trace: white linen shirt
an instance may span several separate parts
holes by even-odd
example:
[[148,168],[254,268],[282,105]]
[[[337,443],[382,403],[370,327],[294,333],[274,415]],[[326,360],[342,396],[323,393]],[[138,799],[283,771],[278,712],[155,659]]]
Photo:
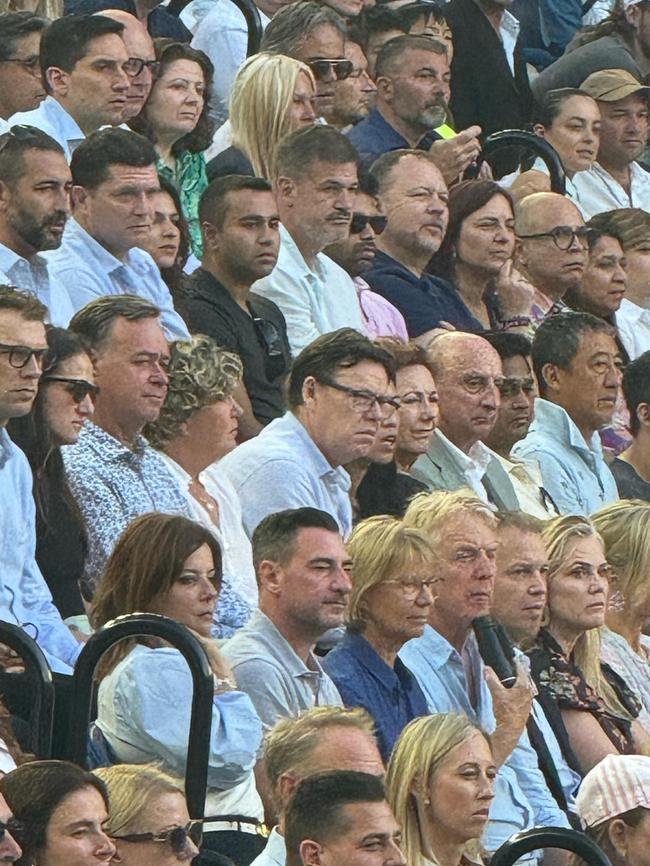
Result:
[[22,124],[36,127],[49,135],[60,144],[64,151],[66,159],[69,162],[75,149],[86,137],[75,120],[53,96],[47,96],[38,107],[30,111],[17,113],[9,118],[9,126]]
[[623,345],[632,361],[646,351],[650,350],[650,311],[624,298],[614,316],[616,327]]
[[630,163],[630,194],[596,161],[590,169],[576,173],[573,178],[574,185],[578,193],[581,209],[586,220],[599,213],[620,208],[640,208],[650,212],[650,173],[643,168],[636,162]]
[[5,245],[0,244],[0,281],[32,293],[48,308],[47,321],[55,326],[66,328],[75,312],[69,296],[65,287],[51,279],[48,269],[47,261],[41,254],[36,254],[28,260],[22,257]]

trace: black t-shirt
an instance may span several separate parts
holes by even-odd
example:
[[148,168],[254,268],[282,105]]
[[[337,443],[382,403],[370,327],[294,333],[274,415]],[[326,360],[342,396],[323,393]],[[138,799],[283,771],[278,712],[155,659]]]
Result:
[[175,305],[183,316],[191,332],[205,334],[213,338],[221,346],[238,354],[243,364],[243,379],[256,419],[263,425],[284,414],[286,407],[284,383],[291,362],[291,358],[284,317],[277,305],[267,299],[251,293],[248,304],[251,315],[247,314],[235,301],[225,287],[203,268],[199,268],[183,281],[182,290],[174,299]]
[[650,483],[646,482],[636,471],[632,465],[626,461],[616,458],[610,467],[615,479],[619,494],[622,499],[638,499],[650,502]]

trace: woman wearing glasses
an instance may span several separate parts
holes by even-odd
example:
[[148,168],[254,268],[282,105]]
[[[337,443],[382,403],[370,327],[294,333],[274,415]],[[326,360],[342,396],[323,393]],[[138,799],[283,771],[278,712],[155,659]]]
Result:
[[82,615],[84,610],[78,582],[82,575],[87,551],[86,534],[82,516],[67,483],[60,448],[76,442],[86,420],[91,419],[94,411],[94,399],[98,389],[95,385],[92,363],[79,338],[69,330],[51,327],[47,329],[48,351],[44,358],[38,393],[29,416],[10,420],[7,429],[12,439],[27,455],[33,473],[37,540],[36,559],[52,593],[54,601],[63,618]]
[[97,770],[93,773],[105,784],[110,801],[110,815],[103,829],[117,848],[115,860],[125,866],[173,866],[193,860],[202,841],[202,821],[190,821],[186,805],[183,782],[152,765],[136,765],[122,764]]
[[387,761],[395,742],[406,724],[416,717],[427,714],[426,700],[416,680],[396,655],[405,642],[422,635],[435,597],[432,573],[435,555],[426,537],[418,530],[405,527],[398,518],[376,515],[359,524],[351,535],[347,548],[353,562],[352,591],[349,604],[347,633],[342,643],[326,656],[323,666],[334,682],[346,706],[364,708],[373,718],[382,757]]

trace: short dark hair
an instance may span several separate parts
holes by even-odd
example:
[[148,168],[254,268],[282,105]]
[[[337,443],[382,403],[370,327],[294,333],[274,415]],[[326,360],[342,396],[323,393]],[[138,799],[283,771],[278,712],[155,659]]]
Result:
[[520,511],[497,511],[498,525],[498,529],[505,529],[512,528],[524,533],[541,535],[545,526],[545,521],[533,515]]
[[[25,168],[25,154],[31,150],[55,152],[66,158],[63,149],[57,141],[38,128],[20,125],[17,129],[16,125],[0,136],[0,142],[3,146],[0,152],[0,180],[8,185],[13,185],[24,176]],[[12,130],[16,130],[15,134]]]
[[344,19],[333,9],[323,4],[309,0],[305,2],[299,0],[281,8],[273,17],[263,33],[259,51],[277,54],[282,54],[293,57],[298,53],[302,42],[308,34],[318,27],[325,25],[333,26],[342,36],[346,36],[346,25]]
[[17,41],[32,33],[41,32],[49,25],[48,19],[39,16],[29,11],[19,11],[17,12],[7,12],[0,14],[0,60],[10,59],[16,48]]
[[88,304],[75,314],[69,324],[70,329],[80,336],[86,346],[90,349],[96,349],[109,338],[115,319],[122,318],[133,321],[160,316],[161,312],[159,308],[149,301],[134,295],[111,295],[98,298]]
[[376,178],[367,171],[359,173],[358,182],[358,191],[375,199],[379,196],[379,186]]
[[56,67],[70,73],[79,61],[85,57],[93,40],[111,34],[121,35],[124,29],[123,24],[101,15],[73,15],[64,16],[53,21],[44,31],[40,46],[40,61],[43,72],[52,67]]
[[396,29],[406,33],[406,24],[398,12],[383,5],[365,6],[362,11],[348,26],[349,35],[351,40],[361,45],[366,55],[368,44],[372,36],[388,32]]
[[575,96],[580,96],[593,99],[588,93],[578,88],[566,87],[547,91],[541,98],[534,111],[534,123],[539,124],[546,129],[550,129],[554,121],[561,113],[564,103],[569,99]]
[[320,336],[301,351],[294,361],[290,372],[288,390],[288,403],[291,408],[295,408],[303,404],[302,386],[306,378],[312,376],[317,380],[332,377],[339,369],[352,367],[364,360],[376,362],[384,368],[390,381],[395,381],[395,363],[389,352],[374,343],[363,335],[351,328],[343,328]]
[[606,321],[591,314],[583,312],[564,311],[556,314],[547,316],[538,328],[534,336],[532,346],[532,358],[534,372],[537,378],[540,393],[542,397],[546,391],[546,385],[542,371],[548,363],[565,370],[569,369],[579,350],[583,335],[592,332],[606,333],[614,337],[616,332]]
[[428,356],[426,350],[416,343],[405,343],[401,340],[393,337],[383,337],[373,341],[378,345],[387,350],[394,360],[395,366],[395,370],[398,371],[410,366],[420,365],[429,368]]
[[403,22],[408,32],[415,23],[423,16],[434,19],[437,23],[447,23],[447,19],[444,4],[433,3],[428,0],[421,2],[421,0],[414,0],[414,2],[410,2],[398,8],[398,13]]
[[75,149],[70,164],[73,182],[87,189],[96,189],[109,178],[112,165],[123,165],[135,167],[155,166],[157,157],[153,144],[143,136],[128,130],[117,128],[108,128],[93,132]]
[[270,514],[261,521],[253,532],[252,540],[253,560],[256,571],[263,559],[278,562],[287,562],[293,556],[297,535],[300,530],[310,528],[321,529],[340,534],[340,528],[332,515],[321,510],[311,507],[303,507],[294,509],[288,509]]
[[487,331],[480,334],[497,352],[502,360],[506,360],[520,356],[527,358],[531,356],[532,346],[532,342],[529,337],[522,333],[510,331]]
[[646,351],[628,364],[623,374],[622,385],[623,392],[630,417],[629,427],[633,436],[638,435],[640,428],[640,423],[637,416],[637,409],[640,403],[650,403],[650,351]]
[[0,284],[0,314],[4,311],[16,311],[24,318],[29,321],[44,321],[47,314],[47,308],[37,297],[29,292],[12,286]]
[[211,181],[201,196],[198,213],[200,223],[208,222],[218,228],[223,226],[228,207],[228,194],[242,190],[272,192],[272,186],[266,179],[241,175],[228,175]]
[[342,810],[347,806],[359,803],[376,803],[385,801],[386,797],[383,782],[379,777],[361,772],[340,770],[309,776],[301,782],[288,806],[285,818],[285,837],[288,866],[297,866],[301,865],[300,844],[308,838],[320,842],[327,842],[350,830]]
[[397,71],[398,61],[405,52],[411,50],[423,50],[440,55],[447,55],[447,48],[443,43],[429,36],[406,34],[389,40],[380,50],[377,56],[375,67],[375,77],[389,76]]
[[326,125],[314,124],[291,133],[280,140],[276,152],[276,175],[299,179],[305,177],[314,163],[320,161],[337,164],[358,163],[359,154],[346,136],[333,127]]
[[387,185],[389,176],[395,166],[405,158],[411,158],[428,162],[438,168],[435,160],[429,152],[415,149],[405,148],[386,152],[378,157],[371,165],[369,171],[371,175],[375,178],[380,195]]

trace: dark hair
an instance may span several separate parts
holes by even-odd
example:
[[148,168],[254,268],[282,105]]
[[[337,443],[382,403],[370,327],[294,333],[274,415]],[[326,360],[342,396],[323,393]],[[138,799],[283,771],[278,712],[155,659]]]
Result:
[[547,91],[536,106],[534,112],[534,123],[542,125],[545,129],[549,129],[552,125],[554,121],[559,115],[566,101],[575,96],[585,97],[594,100],[589,94],[578,88],[565,87]]
[[379,803],[385,801],[386,796],[383,782],[379,777],[361,772],[339,770],[310,776],[302,780],[288,806],[285,818],[285,837],[288,866],[297,866],[301,865],[300,844],[307,839],[324,842],[337,838],[350,829],[343,813],[345,806],[361,803]]
[[[154,40],[156,58],[161,64],[157,77],[159,81],[167,67],[179,60],[185,60],[197,63],[203,72],[205,87],[203,107],[195,128],[174,142],[171,149],[172,156],[176,157],[185,152],[198,153],[204,151],[211,143],[214,130],[214,125],[209,116],[209,107],[214,71],[211,61],[203,51],[192,48],[189,44],[178,42],[168,38],[159,38]],[[155,130],[147,116],[147,103],[145,103],[143,110],[129,121],[130,128],[148,139],[155,145],[156,141]],[[154,79],[152,90],[157,87],[157,80]]]
[[415,343],[404,343],[401,339],[390,337],[385,337],[374,340],[375,343],[388,351],[394,360],[395,370],[398,371],[410,366],[420,365],[429,368],[427,352],[424,348]]
[[207,222],[220,229],[223,225],[228,208],[228,201],[227,197],[230,193],[242,191],[259,191],[268,192],[272,191],[272,186],[266,179],[239,175],[228,175],[211,181],[201,196],[199,203],[198,213],[200,223]]
[[44,31],[40,46],[40,61],[43,74],[48,68],[55,67],[70,73],[79,61],[85,57],[93,40],[111,34],[121,35],[124,29],[124,25],[112,19],[99,15],[77,15],[71,14],[54,20]]
[[445,7],[442,3],[422,2],[418,0],[414,2],[410,2],[403,6],[399,7],[397,11],[399,16],[402,20],[408,32],[419,19],[424,15],[427,19],[432,18],[439,23],[447,23],[447,19]]
[[256,571],[261,561],[266,560],[278,562],[286,562],[290,560],[294,553],[297,536],[301,529],[316,528],[340,534],[340,529],[336,521],[331,514],[312,507],[293,508],[270,514],[261,521],[253,532],[252,540],[253,560]]
[[366,170],[359,173],[358,180],[358,192],[376,199],[379,194],[379,185],[376,178]]
[[184,274],[183,269],[187,261],[190,250],[190,235],[187,221],[182,210],[179,194],[175,186],[167,179],[159,175],[161,191],[170,196],[178,214],[178,227],[180,231],[180,241],[178,254],[176,260],[170,268],[161,268],[160,273],[163,280],[173,293],[179,291]]
[[43,321],[47,314],[47,308],[36,296],[27,291],[22,290],[12,286],[0,284],[0,314],[4,311],[9,310],[18,312],[24,318],[29,321]]
[[301,179],[307,175],[315,162],[320,161],[336,164],[357,163],[359,158],[358,153],[347,137],[333,127],[326,125],[314,124],[291,133],[280,140],[276,152],[276,177],[285,176],[294,179]]
[[365,6],[359,16],[350,23],[348,29],[350,39],[361,45],[366,55],[370,37],[396,29],[406,32],[405,24],[400,14],[396,11],[381,5]]
[[10,186],[24,176],[25,169],[25,154],[32,150],[54,152],[59,154],[65,159],[63,148],[50,136],[44,132],[34,127],[21,127],[21,133],[17,135],[10,130],[0,135],[0,141],[3,145],[0,155],[0,180]]
[[94,132],[81,142],[72,155],[70,167],[74,184],[93,190],[109,179],[111,166],[122,165],[133,167],[142,167],[155,166],[157,156],[151,141],[134,132],[119,128],[106,128]]
[[447,49],[444,44],[429,36],[405,34],[389,40],[380,50],[377,56],[375,67],[376,77],[387,76],[389,77],[397,72],[400,59],[404,53],[410,50],[422,50],[441,55],[447,55]]
[[[572,50],[592,42],[605,36],[620,35],[628,44],[632,43],[635,31],[634,27],[627,19],[624,3],[620,0],[616,0],[608,16],[597,24],[581,28],[570,44]],[[649,0],[642,0],[636,5],[647,10]]]
[[305,3],[300,0],[282,8],[274,15],[263,34],[260,46],[260,52],[267,52],[295,57],[304,39],[316,28],[325,25],[333,26],[342,36],[346,37],[346,27],[345,20],[333,9],[323,4],[309,0]]
[[421,150],[404,148],[387,152],[378,157],[371,165],[369,171],[370,175],[375,179],[380,193],[384,190],[387,184],[389,176],[394,168],[402,159],[409,158],[425,161],[437,168],[439,168],[430,153]]
[[512,198],[508,192],[496,182],[489,180],[467,180],[451,188],[449,192],[449,217],[447,230],[441,246],[431,259],[427,268],[429,272],[448,279],[453,277],[455,250],[464,221],[498,195],[506,199],[513,209],[513,203]]
[[640,403],[650,403],[650,351],[646,351],[628,364],[623,374],[622,385],[623,392],[630,417],[629,427],[633,436],[638,435],[640,428],[640,423],[637,417],[637,409]]
[[0,779],[0,793],[6,800],[14,816],[23,826],[16,838],[24,851],[19,864],[31,864],[37,862],[36,857],[46,844],[47,829],[54,812],[70,796],[90,787],[100,794],[108,812],[110,806],[105,784],[91,773],[70,762],[57,760],[40,760],[23,764]]
[[383,367],[392,382],[395,377],[395,366],[391,354],[351,328],[344,328],[320,336],[302,350],[294,361],[289,375],[288,394],[288,403],[291,408],[295,408],[303,404],[302,386],[306,378],[310,376],[317,380],[332,377],[339,369],[352,367],[364,360],[376,362]]
[[539,326],[533,338],[532,353],[533,367],[542,397],[547,389],[542,370],[548,364],[552,364],[563,370],[569,369],[579,350],[583,335],[592,332],[606,333],[614,337],[616,332],[607,322],[591,314],[582,312],[565,311],[547,317]]
[[520,511],[497,511],[498,525],[498,529],[505,529],[512,528],[524,533],[541,535],[545,526],[545,521],[533,515]]
[[506,360],[515,357],[522,356],[526,358],[530,357],[532,349],[532,342],[529,337],[522,333],[510,331],[485,331],[480,334],[497,352],[502,360]]
[[6,60],[12,56],[16,48],[17,41],[32,33],[43,31],[49,24],[48,19],[39,16],[29,11],[20,11],[16,12],[7,12],[0,14],[0,60]]
[[132,321],[160,316],[161,312],[159,308],[149,301],[134,295],[112,295],[100,297],[89,303],[74,315],[69,325],[70,329],[80,336],[88,348],[95,349],[108,339],[114,323],[116,319],[123,318]]

